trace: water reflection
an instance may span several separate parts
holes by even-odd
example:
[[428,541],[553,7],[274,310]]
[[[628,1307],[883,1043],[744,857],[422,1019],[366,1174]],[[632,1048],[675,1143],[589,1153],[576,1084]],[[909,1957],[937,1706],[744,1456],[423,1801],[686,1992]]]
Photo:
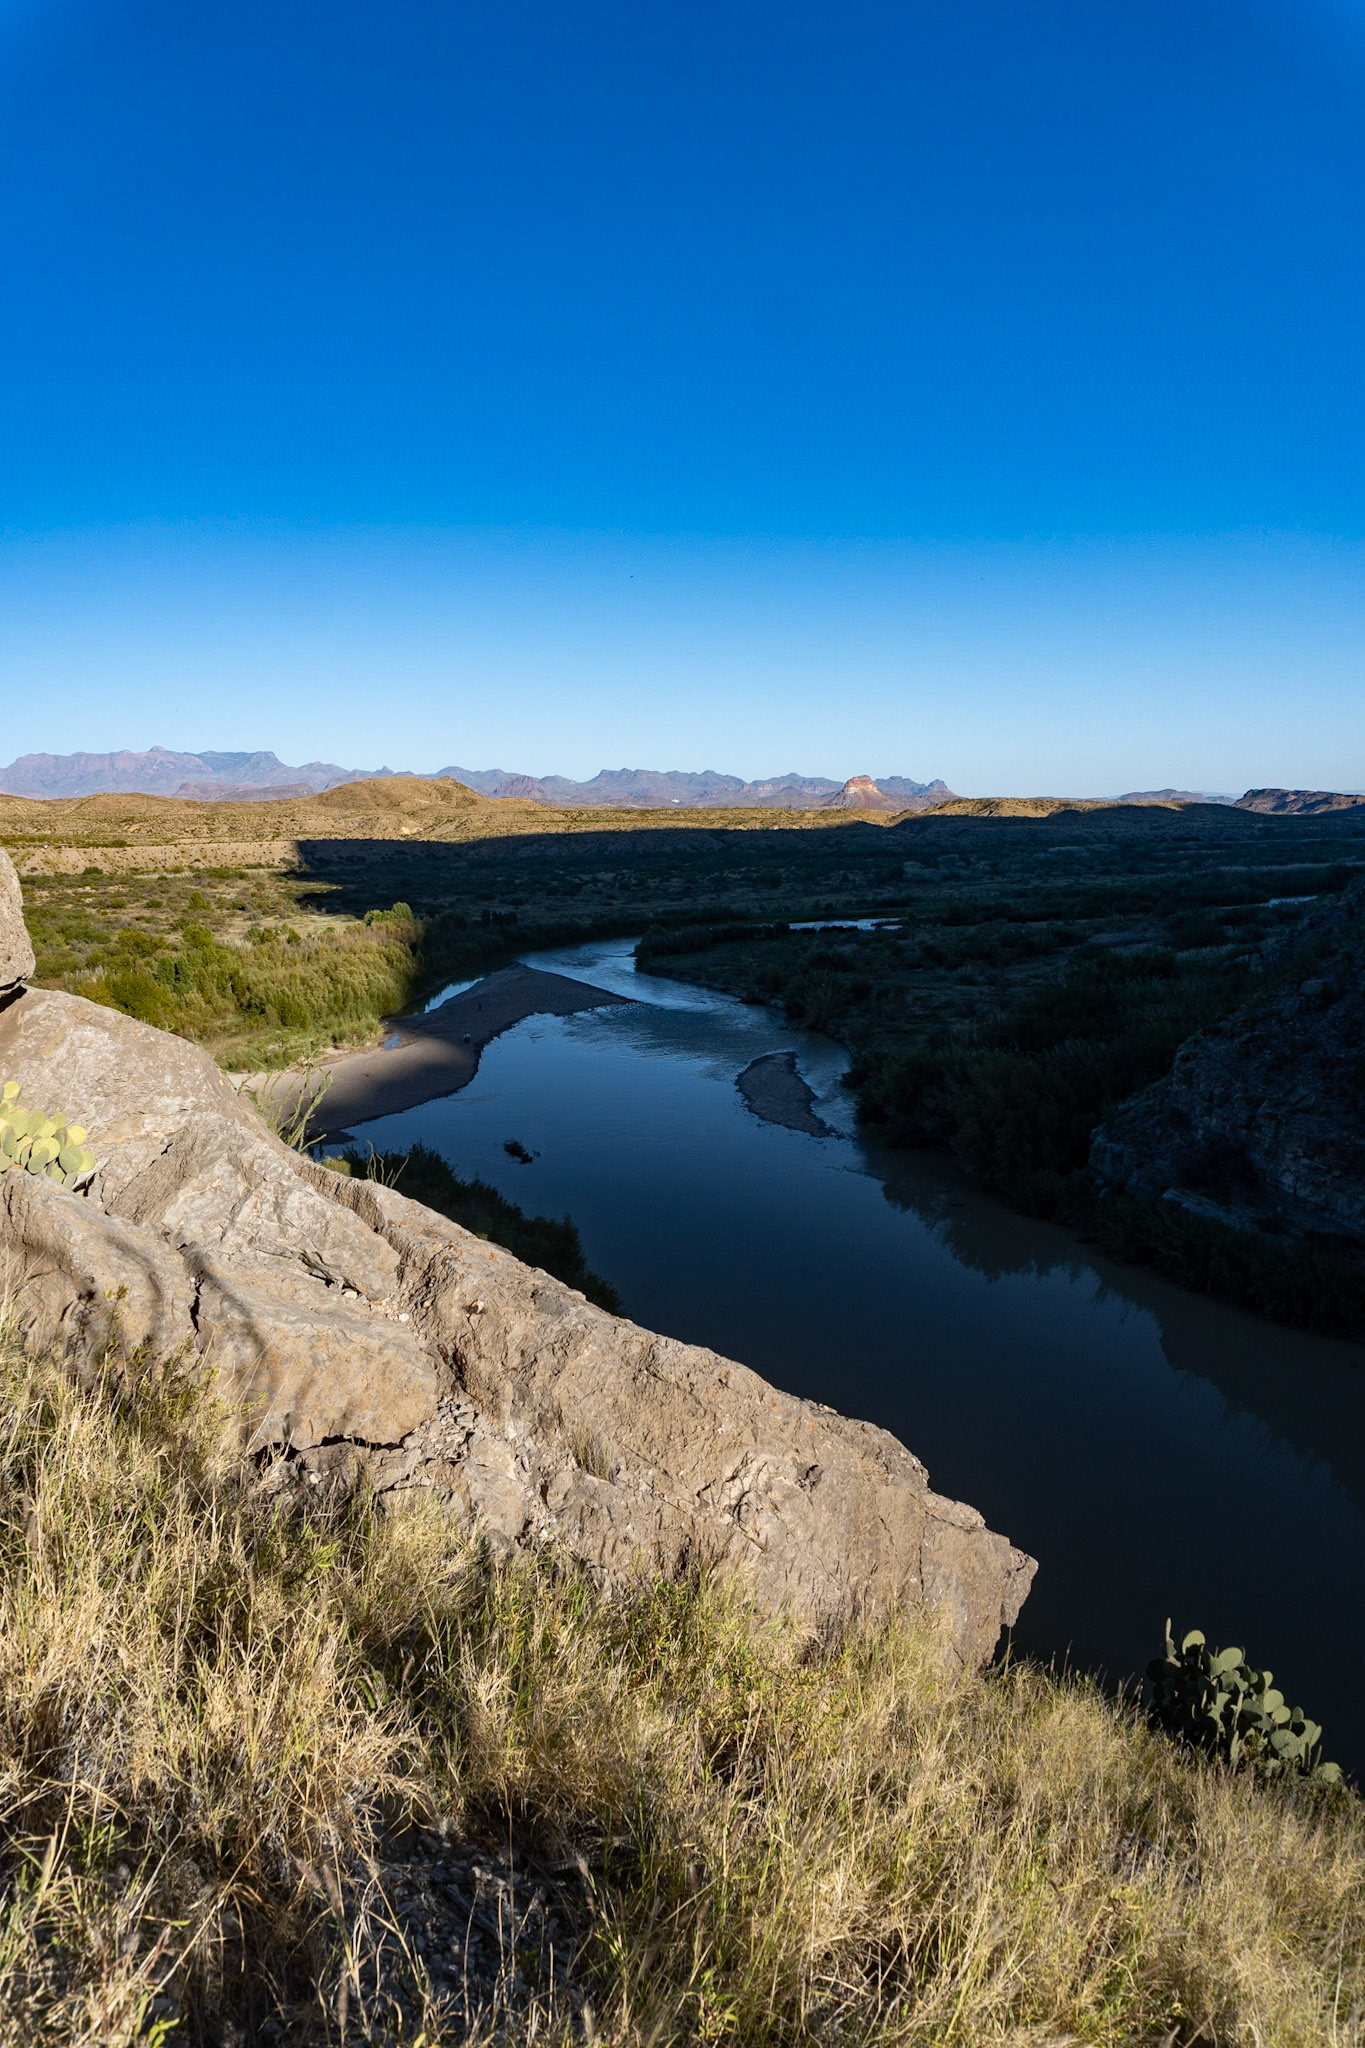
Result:
[[1185,1290],[1143,1268],[1112,1260],[1057,1227],[1022,1217],[984,1195],[941,1156],[879,1151],[870,1160],[892,1205],[911,1211],[939,1233],[954,1258],[992,1283],[1012,1273],[1040,1277],[1060,1271],[1075,1285],[1093,1279],[1097,1303],[1111,1299],[1150,1316],[1165,1360],[1177,1371],[1209,1380],[1235,1410],[1260,1422],[1303,1457],[1326,1468],[1365,1515],[1365,1356],[1359,1345],[1288,1330]]

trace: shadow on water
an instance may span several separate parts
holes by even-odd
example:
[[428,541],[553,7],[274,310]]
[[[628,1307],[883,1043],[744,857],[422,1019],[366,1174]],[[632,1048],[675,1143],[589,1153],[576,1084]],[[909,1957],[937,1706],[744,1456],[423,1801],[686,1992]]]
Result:
[[[871,1157],[890,1204],[920,1219],[962,1271],[976,1275],[984,1298],[1010,1304],[1010,1372],[1023,1386],[1032,1414],[984,1406],[970,1449],[979,1504],[994,1503],[1002,1526],[1043,1560],[1038,1581],[1015,1634],[1018,1647],[1046,1656],[1069,1651],[1078,1663],[1119,1677],[1138,1664],[1132,1623],[1145,1610],[1152,1651],[1168,1611],[1178,1627],[1199,1626],[1276,1668],[1287,1688],[1325,1725],[1339,1759],[1358,1771],[1365,1767],[1365,1720],[1359,1705],[1365,1657],[1348,1623],[1358,1571],[1365,1565],[1365,1349],[1273,1325],[1093,1252],[1062,1229],[1019,1216],[972,1187],[950,1163],[930,1155],[882,1154]],[[961,1470],[961,1454],[945,1443],[931,1467],[941,1485]],[[979,1343],[979,1331],[963,1325],[959,1357]],[[1038,1424],[1050,1439],[1040,1460]]]
[[[790,1030],[777,1015],[695,987],[636,974],[629,939],[524,954],[530,963],[636,996],[636,1004],[564,1018],[530,1018],[488,1047],[477,1078],[464,1092],[368,1125],[358,1135],[390,1150],[420,1139],[533,1211],[575,1217],[589,1263],[617,1286],[633,1319],[742,1360],[778,1384],[889,1428],[924,1459],[938,1490],[968,1501],[1042,1563],[1015,1637],[1019,1648],[1123,1678],[1156,1653],[1167,1614],[1274,1667],[1289,1692],[1325,1725],[1331,1754],[1353,1770],[1365,1767],[1365,1651],[1349,1626],[1353,1589],[1365,1580],[1365,1349],[1274,1326],[1095,1253],[1061,1228],[1020,1217],[977,1190],[942,1157],[875,1150],[856,1136],[841,1079],[847,1058],[829,1039]],[[759,1122],[734,1083],[755,1056],[790,1048],[839,1136],[815,1137]],[[537,1154],[527,1169],[506,1155],[509,1137]]]
[[1062,1229],[1024,1217],[985,1197],[943,1159],[930,1155],[883,1153],[872,1157],[889,1203],[913,1212],[938,1231],[954,1258],[992,1283],[1014,1273],[1038,1278],[1062,1270],[1076,1284],[1093,1275],[1099,1300],[1111,1299],[1152,1317],[1164,1357],[1175,1371],[1199,1376],[1217,1388],[1233,1411],[1258,1420],[1302,1458],[1327,1468],[1358,1510],[1365,1516],[1365,1348],[1280,1328],[1173,1285],[1140,1267],[1104,1257]]

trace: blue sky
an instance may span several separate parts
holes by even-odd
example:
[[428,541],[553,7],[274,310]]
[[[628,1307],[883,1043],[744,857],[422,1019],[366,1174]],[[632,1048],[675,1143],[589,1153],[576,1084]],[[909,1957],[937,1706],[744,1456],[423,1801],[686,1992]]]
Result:
[[1365,8],[1319,0],[900,4],[407,5],[0,0],[0,663],[9,753],[83,746],[274,746],[284,757],[588,773],[605,764],[943,775],[962,790],[1365,785]]

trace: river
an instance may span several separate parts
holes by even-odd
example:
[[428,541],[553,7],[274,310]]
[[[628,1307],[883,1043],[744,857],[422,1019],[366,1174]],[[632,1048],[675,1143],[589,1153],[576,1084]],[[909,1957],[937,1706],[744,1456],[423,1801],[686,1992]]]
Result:
[[[1014,1638],[1017,1649],[1122,1679],[1159,1651],[1166,1618],[1242,1647],[1325,1727],[1325,1753],[1365,1775],[1365,1649],[1352,1621],[1365,1580],[1365,1348],[1279,1328],[1097,1255],[1064,1230],[1011,1213],[935,1155],[890,1152],[859,1137],[842,1079],[848,1056],[828,1037],[789,1029],[775,1012],[635,970],[631,941],[618,939],[526,956],[528,962],[637,997],[638,1006],[527,1020],[486,1048],[477,1078],[462,1092],[356,1128],[357,1140],[390,1150],[420,1140],[535,1213],[574,1216],[591,1265],[615,1284],[635,1321],[740,1359],[783,1387],[888,1427],[926,1461],[935,1488],[968,1501],[1041,1564]],[[816,1137],[761,1122],[742,1101],[735,1077],[757,1055],[791,1049],[834,1136]],[[522,1166],[503,1149],[512,1138],[534,1155]]]

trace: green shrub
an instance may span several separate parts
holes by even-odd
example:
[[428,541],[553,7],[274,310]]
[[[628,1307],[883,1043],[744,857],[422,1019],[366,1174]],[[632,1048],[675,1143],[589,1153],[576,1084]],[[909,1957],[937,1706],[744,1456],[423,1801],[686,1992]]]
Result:
[[159,973],[140,967],[123,970],[105,970],[86,991],[90,999],[104,1006],[114,1008],[139,1021],[164,1029],[175,1029],[176,1007],[173,996],[169,994]]
[[789,1016],[811,1029],[824,1029],[847,1009],[849,1001],[849,986],[841,974],[822,968],[815,968],[800,975],[793,981],[784,1001]]
[[118,952],[131,961],[147,960],[156,955],[166,943],[161,936],[134,927],[122,928],[116,935],[115,945]]
[[853,1075],[867,1120],[885,1125],[892,1143],[945,1142],[983,1181],[1022,1205],[1052,1212],[1055,1181],[1085,1167],[1092,1132],[1116,1104],[1166,1073],[1180,1044],[1233,1007],[1244,989],[1240,971],[1181,970],[1168,953],[1122,955],[1087,946],[1062,978],[1002,1006],[968,1037],[943,1035],[937,1043],[858,1062]]

